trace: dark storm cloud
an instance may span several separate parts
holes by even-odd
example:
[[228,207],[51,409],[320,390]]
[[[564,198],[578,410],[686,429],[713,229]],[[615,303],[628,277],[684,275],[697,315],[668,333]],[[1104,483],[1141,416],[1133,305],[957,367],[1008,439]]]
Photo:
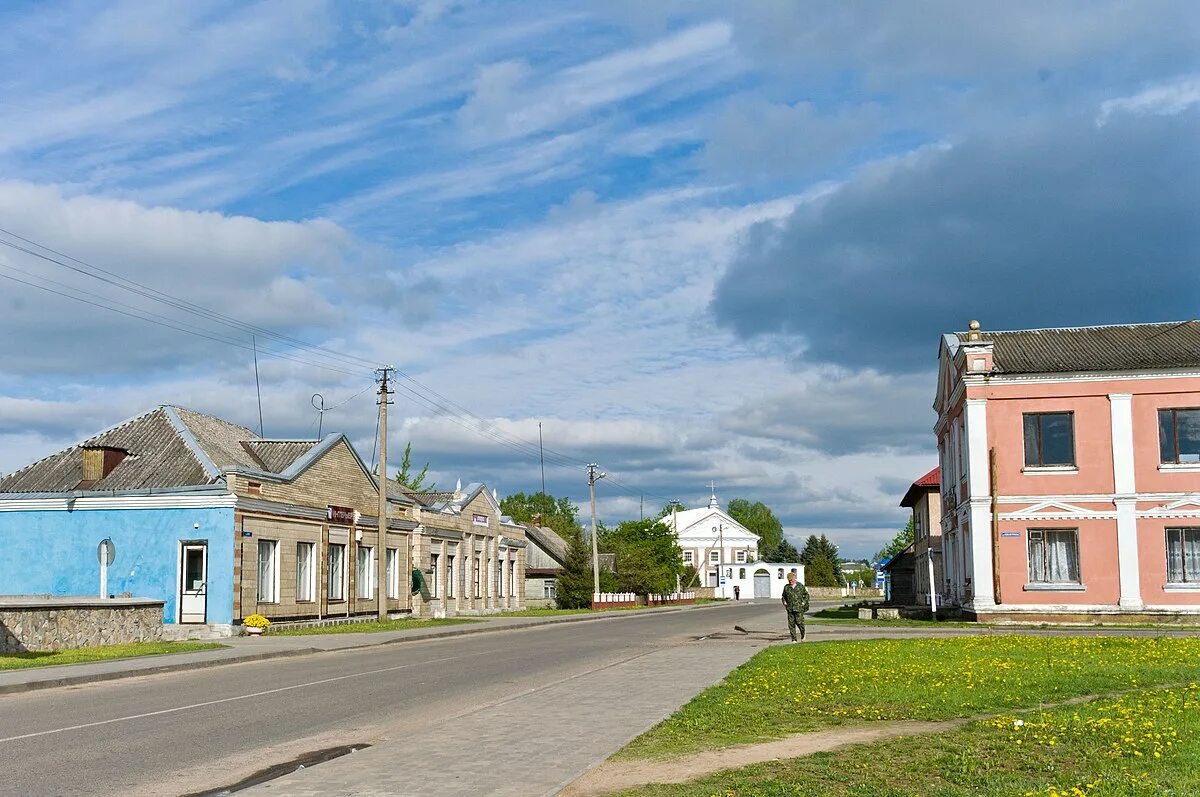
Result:
[[969,318],[979,317],[987,328],[1082,325],[1196,317],[1200,301],[1200,150],[1196,147],[1199,115],[1196,108],[1175,116],[1118,116],[1099,126],[1093,118],[1056,118],[867,168],[824,199],[800,207],[780,226],[759,224],[717,286],[712,306],[718,321],[745,337],[780,334],[801,339],[808,358],[897,371],[931,367],[939,333],[964,328]]

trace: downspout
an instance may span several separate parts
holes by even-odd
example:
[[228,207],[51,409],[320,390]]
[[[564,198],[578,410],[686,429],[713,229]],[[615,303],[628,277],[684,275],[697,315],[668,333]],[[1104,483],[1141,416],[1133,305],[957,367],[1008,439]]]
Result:
[[994,601],[997,605],[1001,603],[1001,587],[999,553],[1000,555],[1000,536],[998,512],[998,497],[996,451],[993,446],[989,451],[989,471],[990,493],[992,552],[993,557],[992,570]]

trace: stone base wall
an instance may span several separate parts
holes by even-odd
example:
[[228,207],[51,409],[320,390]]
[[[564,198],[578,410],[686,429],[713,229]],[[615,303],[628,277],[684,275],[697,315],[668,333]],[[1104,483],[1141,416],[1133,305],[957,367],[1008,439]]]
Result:
[[161,640],[163,636],[163,601],[135,599],[88,599],[52,598],[48,599],[4,598],[0,600],[0,653],[61,650],[97,646]]

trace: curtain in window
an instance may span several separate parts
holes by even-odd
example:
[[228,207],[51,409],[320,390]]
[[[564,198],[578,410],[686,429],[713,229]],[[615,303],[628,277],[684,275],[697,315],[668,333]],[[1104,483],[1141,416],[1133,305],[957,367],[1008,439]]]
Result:
[[1189,528],[1185,529],[1167,529],[1167,537],[1168,583],[1189,583],[1200,582],[1200,529]]
[[360,546],[357,550],[357,597],[365,599],[373,596],[372,584],[372,557],[373,549],[365,546]]
[[1079,583],[1077,532],[1074,530],[1030,531],[1029,547],[1030,565],[1030,581],[1034,583],[1040,582],[1061,583]]
[[259,541],[258,546],[258,602],[275,602],[275,543],[271,541]]
[[329,568],[328,597],[332,600],[342,600],[345,577],[345,544],[330,544],[328,549],[329,555]]
[[314,570],[313,566],[314,550],[314,543],[297,543],[297,582],[296,587],[297,601],[311,601],[313,597],[313,578]]
[[397,561],[398,549],[392,548],[386,549],[386,568],[387,590],[387,598],[399,598],[399,589],[397,565]]

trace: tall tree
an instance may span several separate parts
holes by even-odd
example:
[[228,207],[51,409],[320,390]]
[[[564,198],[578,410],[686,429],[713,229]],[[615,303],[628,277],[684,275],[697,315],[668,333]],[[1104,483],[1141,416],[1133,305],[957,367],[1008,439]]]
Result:
[[563,568],[556,578],[555,597],[557,607],[561,609],[577,609],[590,607],[593,593],[593,582],[592,563],[590,547],[584,540],[581,530],[573,529],[566,536],[568,546]]
[[401,485],[411,490],[419,492],[433,492],[436,488],[436,484],[425,485],[424,481],[427,477],[430,465],[427,461],[422,469],[414,476],[412,472],[412,444],[410,440],[406,445],[399,470],[396,475],[396,481]]
[[568,541],[571,535],[582,530],[577,518],[579,508],[571,503],[568,498],[558,498],[542,492],[537,492],[527,495],[523,492],[518,492],[501,499],[500,504],[502,512],[518,522],[529,523],[540,517],[539,524],[550,528]]
[[885,546],[876,554],[876,562],[882,562],[891,558],[912,544],[915,538],[915,529],[912,517],[910,517],[905,527]]
[[822,587],[834,587],[839,586],[836,575],[837,569],[834,563],[821,556],[815,558],[809,563],[805,564],[805,586]]
[[759,536],[759,547],[760,557],[766,551],[774,549],[783,538],[783,526],[771,509],[761,502],[751,502],[746,499],[736,498],[729,502],[727,511],[730,516],[749,530]]
[[801,554],[790,541],[784,538],[773,548],[765,551],[761,554],[763,559],[770,562],[789,563],[801,561]]
[[654,519],[622,522],[614,529],[605,528],[601,530],[599,541],[602,550],[616,554],[616,574],[621,591],[643,594],[654,593],[668,593],[674,591],[677,577],[683,573],[682,556],[673,531],[665,522]]
[[[844,576],[838,563],[838,548],[823,533],[821,536],[811,535],[806,539],[803,551],[800,554],[800,560],[805,566],[805,582],[814,586],[844,586]],[[827,581],[832,583],[818,583],[814,578],[822,582]],[[829,572],[828,578],[824,575]]]

